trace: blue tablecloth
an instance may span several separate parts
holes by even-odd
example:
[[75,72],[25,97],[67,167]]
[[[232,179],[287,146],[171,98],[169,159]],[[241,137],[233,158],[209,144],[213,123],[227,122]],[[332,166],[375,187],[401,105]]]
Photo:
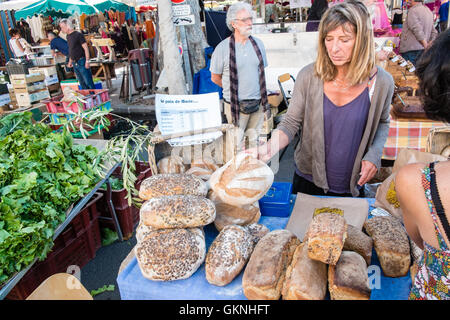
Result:
[[[183,280],[171,281],[165,282],[149,280],[143,277],[139,268],[136,258],[134,257],[118,276],[117,281],[122,300],[247,300],[242,289],[242,281],[243,271],[229,284],[223,287],[212,285],[207,282],[205,274],[205,267],[204,263],[190,278]],[[373,271],[369,275],[369,279],[374,279],[372,283],[380,286],[372,289],[371,300],[404,300],[408,298],[411,284],[410,274],[404,277],[396,278],[385,277],[382,273],[380,265],[374,250],[371,265],[380,267],[372,267]],[[289,218],[262,216],[259,223],[266,225],[271,230],[284,229],[288,222]],[[213,224],[204,227],[206,244],[207,250],[218,233]],[[372,210],[375,199],[367,198],[370,205],[369,212]],[[380,281],[377,282],[375,275],[378,271]]]

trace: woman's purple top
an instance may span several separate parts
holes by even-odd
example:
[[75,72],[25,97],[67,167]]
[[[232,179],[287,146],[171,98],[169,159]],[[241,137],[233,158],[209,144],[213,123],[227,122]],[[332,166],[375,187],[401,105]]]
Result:
[[[367,86],[364,91],[352,101],[342,106],[336,106],[333,102],[329,100],[325,93],[323,105],[324,111],[324,133],[326,174],[330,192],[339,193],[350,193],[350,182],[352,171],[357,153],[367,121],[368,113],[370,106],[369,89]],[[312,176],[301,172],[296,167],[296,173],[311,182],[313,182]]]

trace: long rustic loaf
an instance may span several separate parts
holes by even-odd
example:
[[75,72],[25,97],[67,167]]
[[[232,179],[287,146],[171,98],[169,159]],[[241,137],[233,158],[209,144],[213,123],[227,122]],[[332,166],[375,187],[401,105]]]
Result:
[[325,298],[327,290],[327,265],[319,261],[310,259],[308,255],[308,248],[306,244],[302,242],[296,249],[291,263],[287,269],[286,278],[283,285],[282,296],[284,300],[322,300]]
[[162,229],[153,231],[143,240],[135,245],[135,253],[142,275],[147,279],[159,281],[166,281],[184,279],[189,278],[198,269],[205,259],[205,238],[202,228],[192,228],[190,229]]
[[167,174],[184,173],[186,170],[186,168],[181,157],[174,155],[170,155],[172,156],[165,157],[158,161],[157,166],[159,175],[160,174]]
[[228,204],[222,201],[212,189],[208,193],[208,198],[213,201],[216,207],[216,218],[214,222],[215,226],[218,231],[221,231],[225,226],[234,224],[242,226],[258,222],[261,216],[258,201],[252,204],[248,205],[240,206],[236,206]]
[[173,196],[169,196],[157,198],[152,198],[146,201],[142,206],[140,210],[140,218],[142,223],[148,226],[159,229],[166,228],[190,228],[204,226],[214,221],[215,217],[215,207],[213,202],[209,199],[197,196],[187,195],[175,195]]
[[272,184],[274,179],[273,171],[263,162],[247,154],[241,153],[213,173],[209,181],[211,187],[224,202],[236,206],[248,205],[253,203],[263,197]]
[[362,231],[351,225],[348,225],[347,232],[347,237],[344,244],[343,250],[352,251],[359,253],[365,260],[368,266],[370,265],[372,254],[373,242],[372,238],[367,235]]
[[151,233],[157,229],[154,228],[146,225],[141,222],[140,221],[136,229],[136,238],[137,242],[141,242],[142,241]]
[[380,264],[384,274],[389,277],[398,277],[405,276],[408,272],[411,263],[410,246],[406,231],[400,222],[396,218],[389,216],[378,216],[367,220],[364,225],[365,230],[372,238],[374,242],[374,247],[380,262]]
[[251,300],[278,300],[281,295],[281,291],[285,276],[286,269],[291,262],[295,249],[301,242],[294,234],[287,230],[275,230],[265,235],[257,244],[253,252],[245,269],[242,282],[243,291],[246,297]]
[[341,253],[347,234],[347,224],[343,215],[333,212],[334,208],[320,208],[315,214],[309,226],[305,237],[308,247],[308,256],[312,259],[320,261],[327,264],[336,264]]
[[370,298],[371,291],[368,285],[367,265],[363,257],[357,253],[352,251],[343,251],[340,256],[339,260],[335,266],[331,265],[329,266],[328,275],[330,296],[332,300],[369,300]]
[[165,196],[178,195],[192,195],[206,197],[207,193],[207,187],[205,182],[196,176],[185,174],[159,174],[150,177],[142,181],[139,192],[139,197],[144,200]]
[[206,258],[205,266],[206,278],[209,283],[218,286],[224,286],[231,282],[241,271],[248,260],[253,250],[253,238],[246,228],[236,225],[228,225],[222,229],[209,248]]

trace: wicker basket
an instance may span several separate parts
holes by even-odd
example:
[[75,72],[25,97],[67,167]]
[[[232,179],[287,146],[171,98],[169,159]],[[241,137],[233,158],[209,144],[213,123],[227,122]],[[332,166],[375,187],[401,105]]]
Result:
[[192,146],[178,147],[172,147],[167,141],[168,139],[190,135],[196,133],[183,134],[176,136],[166,137],[162,136],[157,127],[155,127],[153,136],[150,143],[147,147],[149,164],[153,175],[158,174],[157,164],[159,160],[174,153],[182,156],[185,163],[186,163],[186,159],[193,161],[199,153],[203,154],[208,154],[216,160],[216,164],[221,165],[230,160],[234,155],[236,150],[233,137],[234,137],[234,125],[230,124],[222,124],[221,127],[204,130],[202,133],[211,132],[222,130],[223,136],[210,143]]
[[426,152],[437,154],[441,155],[445,148],[450,146],[450,126],[445,126],[443,127],[437,127],[430,130],[428,134],[427,139]]

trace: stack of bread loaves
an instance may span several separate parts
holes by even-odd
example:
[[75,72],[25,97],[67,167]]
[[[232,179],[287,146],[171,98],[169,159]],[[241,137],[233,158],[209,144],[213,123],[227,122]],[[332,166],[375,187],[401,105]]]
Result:
[[214,172],[219,168],[214,159],[210,157],[203,156],[202,158],[193,160],[191,164],[185,165],[182,158],[176,155],[172,155],[163,158],[159,160],[157,165],[158,173],[162,174],[169,173],[183,173],[195,175],[204,181],[208,181],[213,172]]
[[316,209],[314,213],[303,242],[288,230],[276,230],[269,233],[261,239],[254,249],[244,273],[243,280],[243,290],[248,299],[277,299],[281,298],[287,300],[324,300],[328,289],[331,299],[369,299],[371,290],[368,286],[368,279],[367,268],[370,263],[372,248],[372,239],[360,230],[347,224],[340,209],[327,207]]
[[140,211],[140,223],[136,232],[137,244],[135,248],[135,254],[141,271],[144,277],[151,280],[168,281],[188,278],[198,269],[205,259],[206,248],[204,232],[202,227],[213,222],[215,218],[215,207],[213,202],[206,198],[207,186],[202,180],[195,176],[187,174],[158,174],[144,180],[140,186],[139,195],[141,199],[146,200]]
[[208,182],[211,190],[207,197],[216,204],[216,215],[215,226],[220,232],[226,225],[239,225],[244,226],[258,222],[261,215],[259,208],[258,200],[261,199],[273,183],[274,177],[273,171],[263,162],[247,154],[241,153],[235,157],[213,173]]

